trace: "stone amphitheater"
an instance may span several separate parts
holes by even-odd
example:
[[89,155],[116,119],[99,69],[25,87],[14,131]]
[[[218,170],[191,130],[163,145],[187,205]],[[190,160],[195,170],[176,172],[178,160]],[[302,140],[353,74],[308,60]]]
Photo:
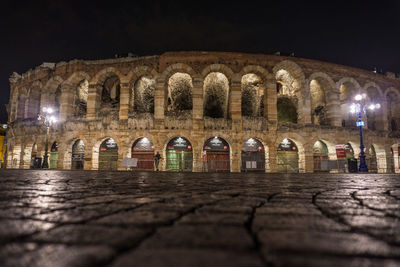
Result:
[[42,159],[45,151],[46,129],[38,118],[44,107],[53,109],[58,121],[50,127],[49,144],[49,168],[66,169],[105,170],[154,170],[154,156],[157,152],[161,155],[159,171],[199,171],[324,172],[340,172],[349,170],[349,160],[357,159],[360,152],[359,130],[356,126],[356,116],[348,111],[356,94],[364,94],[365,101],[379,103],[381,108],[373,112],[367,111],[363,128],[365,151],[370,172],[390,173],[399,172],[400,112],[400,79],[393,73],[380,74],[365,70],[319,61],[300,58],[272,55],[217,52],[169,52],[158,56],[129,57],[100,60],[74,60],[67,62],[45,63],[21,75],[15,73],[10,77],[9,128],[7,135],[7,168],[35,168],[36,161]]

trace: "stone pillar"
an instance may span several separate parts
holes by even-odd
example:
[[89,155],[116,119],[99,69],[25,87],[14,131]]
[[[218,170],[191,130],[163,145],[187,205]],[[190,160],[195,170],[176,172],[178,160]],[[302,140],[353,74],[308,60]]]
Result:
[[[239,140],[234,140],[234,144],[232,144],[231,150],[231,172],[240,172],[241,168],[241,143],[240,145],[237,141]],[[240,146],[240,150],[239,148]]]
[[58,156],[57,169],[65,169],[69,170],[71,169],[72,153],[72,147],[73,146],[69,147],[63,142],[58,142]]
[[269,121],[273,121],[277,122],[278,118],[277,113],[277,93],[276,82],[271,73],[268,78],[266,82],[266,87],[264,93],[264,117],[268,119]]
[[266,167],[266,172],[271,173],[276,173],[277,171],[277,149],[275,145],[275,144],[271,143],[273,144],[268,144],[269,148],[268,155],[268,164],[265,165],[269,167],[267,169]]
[[194,147],[193,148],[193,172],[202,172],[203,170],[203,165],[202,150],[202,146],[201,144]]
[[328,94],[326,106],[327,110],[327,117],[328,121],[331,126],[336,126],[340,127],[341,125],[341,110],[339,96],[338,94],[332,92]]
[[118,160],[117,169],[120,170],[127,170],[126,167],[122,167],[122,162],[123,158],[127,157],[127,152],[124,150],[123,149],[127,147],[123,144],[122,145],[118,147]]
[[157,78],[156,83],[155,93],[154,106],[155,104],[154,116],[156,120],[164,120],[165,114],[165,96],[166,98],[165,91],[165,85],[164,80],[160,79],[162,78]]
[[100,105],[101,97],[101,85],[91,84],[89,86],[88,95],[87,106],[87,110],[86,119],[88,120],[92,120],[96,119],[96,113]]
[[39,92],[38,92],[35,90],[31,92],[29,99],[28,109],[27,116],[29,118],[36,118],[38,113],[41,111],[39,111],[40,105],[40,97]]
[[121,83],[120,86],[120,103],[119,118],[120,120],[124,120],[128,119],[129,108],[130,96],[130,88],[128,83]]
[[85,151],[84,158],[85,156],[84,163],[84,170],[98,170],[98,165],[99,151],[99,147],[96,148],[94,152],[94,143],[90,142],[86,143],[85,144]]
[[307,151],[304,156],[305,163],[305,167],[304,172],[307,173],[312,173],[314,172],[313,159],[313,155],[312,151]]
[[69,116],[73,115],[74,95],[73,91],[68,88],[63,88],[62,91],[60,99],[60,107],[59,120],[61,121],[65,121],[68,117]]
[[229,109],[230,115],[229,117],[233,120],[241,120],[242,116],[241,109],[241,86],[240,77],[236,77],[236,75],[234,75],[230,90],[230,104]]
[[204,127],[204,120],[203,122],[204,114],[204,106],[203,79],[200,77],[196,77],[194,78],[193,79],[193,89],[192,94],[193,100],[192,118],[193,120],[192,124],[194,130],[202,130]]
[[385,131],[391,130],[390,127],[389,117],[388,110],[388,105],[387,101],[383,100],[380,104],[381,104],[381,107],[379,111],[381,113],[379,126],[383,128],[380,128]]
[[297,94],[298,101],[298,123],[301,124],[310,124],[312,123],[311,116],[311,102],[309,93],[303,92],[305,91],[301,88]]

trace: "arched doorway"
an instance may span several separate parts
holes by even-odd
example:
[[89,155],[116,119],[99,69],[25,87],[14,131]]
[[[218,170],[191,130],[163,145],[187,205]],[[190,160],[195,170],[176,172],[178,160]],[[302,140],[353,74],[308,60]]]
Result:
[[105,140],[104,140],[100,146],[99,157],[99,170],[117,170],[118,166],[118,148],[117,144],[114,139],[110,138],[109,138]]
[[30,163],[30,168],[41,168],[41,159],[37,159],[37,146],[35,143],[32,147]]
[[355,158],[355,155],[354,150],[351,144],[349,143],[348,142],[345,146],[347,165],[348,172],[349,172],[353,173],[358,172],[358,165],[357,158]]
[[392,146],[390,149],[390,171],[391,173],[395,173],[395,154]]
[[265,153],[263,144],[259,141],[255,139],[251,138],[244,142],[242,146],[241,159],[242,164],[241,165],[241,171],[247,172],[252,171],[257,171],[264,172],[265,170]]
[[329,171],[328,166],[328,156],[329,154],[327,146],[324,142],[323,142],[319,140],[314,144],[313,149],[313,158],[314,172],[327,172]]
[[217,136],[209,139],[205,142],[203,149],[203,159],[204,169],[209,172],[230,172],[230,148],[228,143],[223,139]]
[[166,170],[171,171],[180,171],[191,172],[193,164],[193,157],[192,146],[190,142],[186,138],[182,137],[178,137],[171,139],[167,145],[166,152]]
[[72,150],[71,169],[74,170],[83,170],[84,168],[84,157],[85,149],[84,142],[81,140],[76,140],[74,144],[73,145]]
[[278,172],[291,173],[295,173],[299,172],[299,162],[298,149],[296,145],[292,140],[286,138],[282,140],[282,142],[278,145],[277,152],[277,164]]
[[346,154],[346,158],[348,159],[352,159],[356,158],[354,156],[354,150],[351,145],[352,144],[348,143],[345,146]]
[[376,173],[377,171],[377,160],[376,153],[375,149],[373,145],[372,144],[368,151],[367,160],[368,171]]
[[54,169],[57,168],[58,158],[58,145],[56,141],[52,144],[50,151],[50,168]]
[[148,138],[144,137],[135,141],[132,147],[132,151],[131,155],[132,158],[136,158],[138,159],[137,166],[134,170],[153,170],[154,168],[154,148],[153,144]]

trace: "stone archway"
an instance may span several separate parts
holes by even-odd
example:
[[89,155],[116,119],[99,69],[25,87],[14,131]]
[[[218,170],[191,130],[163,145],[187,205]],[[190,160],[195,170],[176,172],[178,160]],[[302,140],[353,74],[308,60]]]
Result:
[[80,139],[79,139],[75,141],[72,147],[71,170],[83,170],[84,168],[85,150],[85,146],[84,142]]
[[323,141],[319,140],[318,141],[314,143],[313,150],[313,162],[314,172],[329,172],[328,163],[329,159],[329,155],[328,146]]
[[169,141],[166,147],[166,170],[168,171],[191,172],[193,168],[193,155],[192,146],[190,141],[183,137],[179,136],[174,138]]
[[105,140],[100,144],[99,151],[98,169],[101,170],[117,170],[118,168],[118,146],[114,139],[112,138],[108,138]]
[[296,143],[291,140],[287,138],[284,138],[280,143],[277,148],[277,168],[278,172],[285,173],[298,173],[299,171],[299,158],[298,149]]
[[132,146],[131,157],[134,158],[138,159],[137,165],[138,166],[132,169],[136,170],[153,170],[154,168],[154,146],[151,140],[146,137],[141,137],[134,142]]
[[208,172],[230,172],[230,147],[228,143],[221,137],[217,136],[210,138],[204,143],[203,150],[203,169]]
[[210,72],[204,80],[204,116],[214,118],[229,118],[228,106],[229,108],[229,81],[227,77],[223,73],[217,72]]
[[58,143],[55,141],[54,141],[50,148],[49,167],[51,169],[55,169],[57,168],[58,160]]
[[265,172],[266,167],[265,156],[265,152],[264,145],[258,140],[254,138],[249,138],[242,144],[241,159],[241,171],[244,172],[255,172],[253,171]]
[[241,108],[242,116],[255,117],[264,117],[264,96],[265,86],[264,82],[261,77],[256,74],[252,73],[248,73],[243,75],[241,81]]
[[177,72],[169,77],[168,82],[168,91],[166,116],[170,114],[176,116],[183,115],[187,114],[190,119],[191,117],[191,111],[193,107],[193,99],[192,95],[193,87],[192,78],[188,73]]

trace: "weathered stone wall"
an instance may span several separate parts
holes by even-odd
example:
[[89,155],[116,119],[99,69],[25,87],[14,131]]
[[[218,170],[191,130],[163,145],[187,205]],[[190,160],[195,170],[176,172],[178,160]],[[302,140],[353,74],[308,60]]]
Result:
[[[393,75],[387,76],[355,68],[307,59],[267,55],[211,52],[174,52],[157,56],[90,61],[76,60],[54,64],[46,63],[21,75],[15,74],[10,78],[9,148],[8,167],[28,168],[33,144],[37,145],[39,156],[44,154],[44,130],[36,120],[37,113],[45,106],[53,106],[60,122],[51,129],[50,143],[56,140],[59,145],[59,168],[70,169],[72,145],[79,138],[85,142],[85,169],[96,169],[98,165],[99,144],[108,137],[112,137],[119,146],[119,162],[129,155],[132,145],[137,138],[148,137],[153,143],[156,151],[160,151],[163,156],[162,167],[165,167],[165,148],[170,139],[177,136],[183,136],[191,142],[194,157],[193,171],[202,171],[202,152],[204,143],[209,137],[220,136],[230,144],[231,171],[240,171],[242,143],[249,138],[256,138],[265,145],[267,172],[276,172],[276,149],[284,137],[294,141],[299,149],[299,166],[301,171],[313,172],[313,144],[320,139],[328,146],[330,159],[335,159],[335,144],[352,143],[356,151],[359,141],[354,115],[349,115],[349,105],[355,94],[365,93],[369,101],[380,102],[381,108],[374,114],[369,115],[364,135],[366,147],[375,146],[380,172],[390,172],[394,167],[398,171],[398,158],[393,159],[398,153],[400,115],[400,80]],[[295,99],[298,117],[296,124],[278,122],[277,96],[283,96]],[[207,117],[210,101],[214,101],[213,108],[220,107],[223,115],[215,118]],[[242,77],[252,77],[251,82]],[[188,95],[191,101],[184,103]],[[186,96],[179,96],[180,91]]]

